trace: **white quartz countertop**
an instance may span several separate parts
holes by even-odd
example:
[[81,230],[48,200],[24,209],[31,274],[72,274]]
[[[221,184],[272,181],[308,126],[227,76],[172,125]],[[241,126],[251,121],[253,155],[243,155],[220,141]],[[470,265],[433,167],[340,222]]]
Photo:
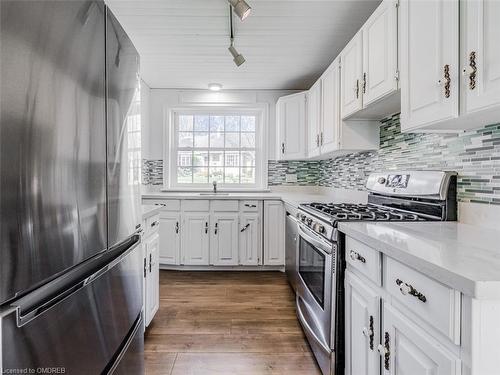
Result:
[[402,223],[374,222],[343,222],[338,224],[340,231],[425,274],[469,296],[479,299],[500,299],[500,231],[454,222],[420,222]]

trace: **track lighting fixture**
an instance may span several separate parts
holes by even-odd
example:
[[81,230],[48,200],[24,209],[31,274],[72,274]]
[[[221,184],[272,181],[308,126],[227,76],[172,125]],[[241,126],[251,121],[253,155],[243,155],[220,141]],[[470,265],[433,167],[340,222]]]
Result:
[[230,7],[229,15],[230,21],[230,45],[228,49],[232,56],[233,56],[233,60],[235,64],[239,67],[241,65],[245,62],[245,58],[240,54],[238,52],[234,46],[233,21],[232,10],[231,4]]
[[239,18],[243,21],[251,12],[251,7],[243,0],[228,0],[228,1],[234,9],[235,12]]

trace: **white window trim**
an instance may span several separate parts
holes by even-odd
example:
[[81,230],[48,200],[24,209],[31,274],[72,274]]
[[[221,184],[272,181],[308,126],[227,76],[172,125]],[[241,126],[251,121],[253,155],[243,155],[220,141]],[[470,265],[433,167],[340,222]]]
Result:
[[164,190],[179,191],[207,191],[212,190],[212,185],[210,180],[208,185],[200,184],[175,184],[177,170],[176,159],[173,155],[176,148],[175,116],[180,113],[187,112],[191,113],[216,114],[224,115],[238,113],[251,113],[256,115],[257,119],[256,126],[256,184],[228,184],[218,183],[218,189],[222,191],[246,191],[253,190],[260,191],[268,189],[268,144],[266,135],[269,128],[269,113],[268,104],[262,103],[253,103],[251,104],[214,104],[188,105],[170,108],[166,108],[164,112],[164,145],[163,154],[164,158],[163,175]]

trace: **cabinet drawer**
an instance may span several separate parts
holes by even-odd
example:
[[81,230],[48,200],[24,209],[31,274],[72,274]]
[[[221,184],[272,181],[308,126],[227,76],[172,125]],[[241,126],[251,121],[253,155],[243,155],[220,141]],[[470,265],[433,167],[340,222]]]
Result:
[[180,209],[180,200],[167,200],[161,199],[163,200],[147,201],[148,204],[152,204],[162,206],[162,210],[165,211],[179,211]]
[[212,200],[211,203],[211,210],[214,212],[237,212],[238,210],[238,201],[236,200]]
[[157,214],[150,217],[145,220],[144,235],[144,237],[146,237],[158,230],[159,226],[159,220],[160,216],[161,215]]
[[182,208],[182,211],[187,212],[208,212],[209,210],[209,200],[183,200],[181,204]]
[[456,344],[460,344],[460,308],[461,296],[459,292],[446,286],[391,258],[385,256],[385,277],[384,284],[387,291],[412,312],[446,335]]
[[377,251],[362,243],[347,236],[346,241],[346,260],[349,265],[360,272],[378,285],[381,285],[382,272],[381,271],[381,254]]
[[258,212],[260,207],[261,201],[253,200],[249,200],[245,201],[240,201],[240,211],[245,212]]

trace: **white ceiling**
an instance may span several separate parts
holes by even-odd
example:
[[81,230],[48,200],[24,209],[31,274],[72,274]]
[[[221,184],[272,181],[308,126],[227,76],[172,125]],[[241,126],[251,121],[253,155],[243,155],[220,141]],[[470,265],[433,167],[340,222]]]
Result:
[[234,16],[235,47],[247,60],[240,68],[235,66],[227,49],[229,44],[229,24],[228,20],[229,6],[227,0],[107,0],[108,4],[133,41],[141,56],[141,76],[151,88],[206,88],[209,82],[219,82],[227,89],[308,89],[336,56],[369,16],[380,2],[379,0],[246,0],[252,8],[252,14],[243,22]]

